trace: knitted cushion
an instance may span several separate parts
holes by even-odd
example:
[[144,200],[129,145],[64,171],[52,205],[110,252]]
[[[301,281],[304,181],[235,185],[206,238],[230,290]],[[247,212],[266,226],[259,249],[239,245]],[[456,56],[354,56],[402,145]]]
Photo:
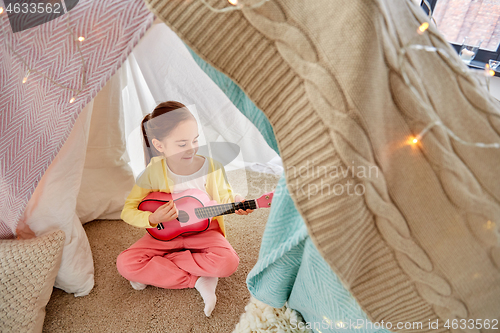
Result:
[[[409,1],[375,0],[269,0],[260,8],[216,13],[199,1],[146,0],[147,6],[162,20],[199,56],[232,79],[266,115],[273,127],[285,168],[290,194],[318,250],[373,322],[434,322],[439,319],[440,328],[432,332],[448,331],[442,325],[449,319],[495,319],[500,317],[500,250],[498,238],[500,215],[500,150],[481,148],[463,144],[441,126],[435,126],[415,145],[409,140],[437,119],[466,141],[492,143],[500,142],[500,107],[472,75],[437,29],[431,26],[425,35],[417,35],[417,28],[428,19],[421,9]],[[431,47],[424,49],[402,49],[411,42]],[[230,6],[226,1],[208,0],[216,8]],[[434,46],[440,52],[429,52]]]
[[65,233],[59,230],[46,235],[26,240],[0,240],[0,328],[1,332],[41,332],[45,315],[45,307],[49,300],[60,263],[65,239]]

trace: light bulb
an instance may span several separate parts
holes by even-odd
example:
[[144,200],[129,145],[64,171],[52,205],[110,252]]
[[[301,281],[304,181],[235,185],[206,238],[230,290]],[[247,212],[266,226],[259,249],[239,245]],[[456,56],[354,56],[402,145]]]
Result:
[[421,138],[420,136],[412,136],[406,141],[406,145],[407,144],[411,146],[416,146],[419,142]]
[[236,5],[238,2],[238,0],[228,0],[229,3],[233,5]]
[[22,82],[23,84],[27,82],[28,77],[29,77],[31,69],[30,71],[29,69],[26,75],[23,79]]
[[0,14],[3,14],[4,8],[2,7],[0,7]]
[[69,102],[69,103],[73,103],[75,101],[75,97],[72,97]]
[[489,230],[493,230],[495,228],[496,224],[496,223],[489,220],[488,220],[484,227],[485,227],[485,229]]
[[82,36],[81,36],[77,38],[79,39],[78,40],[81,42],[82,42],[86,39]]
[[485,75],[486,76],[495,76],[495,71],[491,69],[489,64],[485,64],[485,69],[484,67]]
[[421,35],[429,28],[429,23],[427,22],[425,22],[421,24],[417,31],[417,33]]

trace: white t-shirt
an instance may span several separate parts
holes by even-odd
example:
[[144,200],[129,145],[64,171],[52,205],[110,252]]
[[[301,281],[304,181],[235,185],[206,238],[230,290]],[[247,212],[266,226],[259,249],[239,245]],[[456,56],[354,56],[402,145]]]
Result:
[[201,168],[197,171],[190,175],[178,175],[171,171],[167,164],[169,175],[173,182],[173,189],[171,189],[171,193],[178,193],[188,189],[192,189],[195,188],[201,190],[207,194],[212,201],[211,197],[206,191],[205,185],[207,181],[208,169],[208,159],[204,157],[205,160]]

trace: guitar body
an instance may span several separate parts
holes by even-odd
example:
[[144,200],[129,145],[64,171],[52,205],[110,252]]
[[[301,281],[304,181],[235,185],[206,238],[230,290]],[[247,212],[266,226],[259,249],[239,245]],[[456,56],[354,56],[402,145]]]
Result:
[[173,200],[179,212],[178,218],[167,222],[160,223],[154,228],[146,228],[147,232],[153,237],[159,240],[167,241],[171,240],[180,235],[196,233],[207,230],[210,225],[210,218],[198,218],[195,213],[196,208],[204,207],[211,201],[206,193],[197,189],[190,189],[179,193],[152,192],[142,200],[138,207],[139,210],[154,212],[161,206]]
[[154,228],[146,228],[147,232],[156,239],[164,241],[169,241],[180,235],[197,233],[207,230],[210,225],[211,218],[217,216],[234,213],[239,209],[246,209],[269,208],[271,203],[274,192],[270,192],[263,195],[260,198],[237,203],[219,204],[215,201],[211,201],[208,195],[203,191],[196,189],[190,189],[182,192],[174,194],[162,192],[153,192],[146,196],[141,202],[138,207],[139,210],[154,212],[161,206],[173,200],[179,213],[177,218],[170,221],[160,223]]

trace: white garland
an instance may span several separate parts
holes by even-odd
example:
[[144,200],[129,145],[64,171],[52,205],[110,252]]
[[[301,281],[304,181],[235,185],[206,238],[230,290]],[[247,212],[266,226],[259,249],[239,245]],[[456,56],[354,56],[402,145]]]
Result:
[[[65,86],[61,84],[52,78],[45,74],[31,67],[13,48],[7,41],[6,33],[3,28],[3,24],[0,24],[2,34],[3,34],[5,42],[9,50],[24,64],[27,69],[27,72],[22,81],[23,84],[27,82],[28,78],[31,73],[36,73],[40,75],[59,87],[66,90],[72,91],[74,94],[68,103],[73,103],[78,95],[84,90],[87,84],[86,67],[86,63],[81,51],[80,44],[82,40],[83,42],[83,37],[76,38],[75,34],[70,26],[70,14],[65,7],[67,18],[67,29],[69,33],[72,40],[77,41],[77,45],[78,51],[80,55],[82,63],[82,80],[80,89],[76,89]],[[5,14],[5,10],[0,10],[0,18],[4,20],[3,15]]]
[[[418,91],[412,84],[405,70],[405,59],[409,50],[413,50],[437,53],[451,60],[450,56],[446,50],[432,46],[410,43],[416,38],[417,38],[425,32],[429,26],[429,23],[425,22],[417,29],[417,35],[413,38],[400,50],[398,59],[402,75],[406,85],[408,86],[419,102],[422,108],[429,111],[430,106],[426,104]],[[418,143],[429,130],[436,126],[443,128],[451,138],[460,143],[466,145],[481,148],[491,148],[500,149],[500,143],[469,142],[462,139],[449,128],[439,119],[435,119],[423,129],[420,133],[416,135],[412,141],[413,144]],[[461,66],[457,65],[457,69],[466,74],[471,72],[470,70],[466,70]],[[488,65],[485,70],[487,75],[492,76]],[[429,15],[433,15],[429,5]],[[417,77],[421,84],[423,82]],[[454,64],[454,60],[449,62]],[[425,0],[424,3],[428,4]]]
[[265,4],[265,2],[270,1],[268,0],[263,0],[260,2],[256,4],[252,5],[248,5],[237,0],[234,0],[234,5],[230,0],[229,2],[234,6],[230,7],[226,7],[221,9],[217,9],[213,7],[206,2],[206,0],[200,0],[207,8],[214,12],[219,13],[229,12],[231,11],[240,10],[244,8],[248,9],[252,9],[257,8]]

